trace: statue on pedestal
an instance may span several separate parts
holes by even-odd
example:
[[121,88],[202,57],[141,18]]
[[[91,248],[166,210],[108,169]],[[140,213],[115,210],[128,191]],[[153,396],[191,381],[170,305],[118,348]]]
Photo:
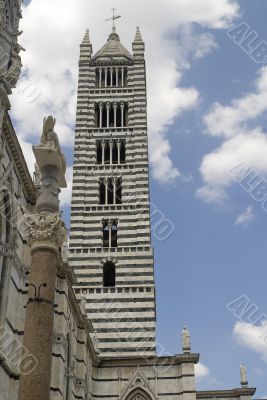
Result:
[[190,352],[191,350],[191,340],[190,333],[187,327],[185,326],[182,331],[182,346],[183,352]]
[[240,372],[241,382],[241,386],[247,386],[248,384],[247,374],[247,370],[245,364],[242,363],[240,366]]
[[38,169],[41,174],[37,173],[37,181],[40,181],[40,175],[41,177],[40,189],[37,194],[37,198],[36,211],[40,213],[45,212],[51,213],[59,211],[59,201],[58,197],[60,190],[59,188],[63,188],[67,187],[65,177],[66,165],[66,161],[61,149],[57,135],[54,129],[56,121],[51,115],[50,117],[44,118],[43,125],[43,130],[41,138],[41,142],[39,145],[33,146],[33,151],[35,155]]
[[61,149],[59,141],[58,136],[54,130],[55,125],[56,123],[56,119],[51,116],[43,119],[43,130],[41,138],[41,143],[38,147],[44,147],[49,148],[54,150],[60,155],[62,164],[62,168],[64,173],[66,172],[66,161]]

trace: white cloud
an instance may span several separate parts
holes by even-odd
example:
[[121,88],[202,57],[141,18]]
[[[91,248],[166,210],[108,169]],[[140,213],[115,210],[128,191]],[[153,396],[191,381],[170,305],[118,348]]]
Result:
[[241,163],[244,162],[264,176],[267,176],[267,161],[266,157],[267,145],[267,136],[262,127],[257,126],[258,122],[257,118],[267,111],[267,67],[260,69],[259,75],[255,84],[255,92],[250,93],[232,101],[230,106],[223,106],[217,103],[213,105],[209,114],[204,117],[204,122],[207,129],[207,133],[213,136],[221,136],[224,140],[221,146],[204,156],[200,167],[200,171],[203,181],[203,186],[197,190],[197,196],[208,203],[212,202],[223,205],[227,197],[226,189],[230,187],[234,182],[229,171]]
[[267,320],[261,323],[261,324],[257,326],[250,323],[242,322],[237,322],[234,327],[233,334],[234,339],[238,344],[251,350],[257,353],[261,356],[262,360],[267,363]]
[[266,67],[260,70],[258,78],[255,83],[255,92],[247,94],[238,99],[232,100],[230,106],[223,106],[217,102],[213,105],[209,114],[204,117],[204,122],[209,134],[215,136],[222,136],[227,138],[242,133],[246,133],[248,129],[247,124],[249,121],[254,120],[267,110],[267,69]]
[[[214,49],[216,45],[212,35],[207,32],[198,32],[202,28],[226,28],[238,14],[239,9],[236,1],[228,0],[175,0],[168,0],[156,4],[152,0],[129,2],[114,0],[114,5],[124,17],[119,23],[119,32],[123,43],[129,48],[134,37],[136,25],[140,25],[147,47],[147,68],[149,104],[150,148],[153,176],[160,181],[169,182],[179,176],[179,171],[170,158],[170,146],[167,134],[167,128],[179,114],[196,106],[199,96],[198,91],[194,88],[182,87],[181,81],[184,70],[189,68],[193,59],[202,57]],[[12,97],[13,115],[17,122],[17,131],[21,141],[36,142],[40,135],[43,116],[52,113],[58,120],[57,129],[60,139],[65,145],[72,146],[75,117],[76,92],[78,73],[79,44],[87,27],[91,27],[91,35],[94,51],[101,47],[106,40],[110,28],[104,21],[109,13],[111,3],[107,0],[101,0],[101,8],[97,2],[62,0],[33,0],[23,11],[22,28],[24,32],[21,39],[27,51],[23,54],[24,74],[20,86]],[[175,35],[179,35],[179,41],[173,39]]]
[[235,221],[235,225],[246,225],[252,221],[255,217],[255,215],[253,211],[253,207],[252,206],[248,206],[243,212],[238,215]]
[[206,366],[201,363],[199,363],[195,365],[195,373],[197,380],[200,380],[206,378],[210,375],[210,371],[209,370]]

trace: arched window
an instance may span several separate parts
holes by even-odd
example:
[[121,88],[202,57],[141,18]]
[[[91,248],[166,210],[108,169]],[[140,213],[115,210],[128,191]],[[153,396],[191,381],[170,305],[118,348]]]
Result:
[[116,195],[116,204],[122,204],[122,180],[120,179],[117,180]]
[[103,271],[103,286],[106,287],[115,287],[116,285],[116,273],[115,264],[112,262],[108,262],[104,264]]
[[125,142],[124,139],[121,143],[120,150],[120,161],[121,163],[125,163],[126,159],[126,149]]
[[108,204],[114,204],[114,187],[112,179],[110,179],[112,178],[108,179]]
[[103,179],[101,179],[99,183],[99,192],[100,204],[103,205],[104,205],[106,201],[105,200],[105,184]]
[[105,142],[105,147],[104,158],[104,162],[105,164],[109,164],[110,162],[110,151],[109,142]]
[[114,164],[118,164],[118,148],[117,141],[115,141],[113,142],[112,153],[112,163]]
[[101,164],[102,162],[102,146],[100,141],[97,141],[96,152],[97,152],[96,156],[97,160],[97,164]]
[[99,181],[99,203],[102,205],[111,205],[122,204],[122,179],[120,178],[101,178]]

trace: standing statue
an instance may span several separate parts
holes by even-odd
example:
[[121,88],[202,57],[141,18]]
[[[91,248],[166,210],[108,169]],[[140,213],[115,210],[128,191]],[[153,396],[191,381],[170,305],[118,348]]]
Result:
[[36,186],[40,186],[41,182],[41,174],[38,166],[36,162],[35,165],[35,169],[33,178],[34,182],[35,187]]
[[66,161],[61,149],[57,135],[54,130],[56,120],[51,116],[43,119],[43,129],[41,137],[41,143],[33,147],[33,151],[35,155],[37,165],[35,177],[36,181],[35,183],[39,183],[39,188],[37,195],[36,211],[39,213],[46,212],[59,212],[59,198],[60,188],[64,188],[67,187],[65,176],[66,166]]
[[190,352],[191,348],[191,340],[190,333],[187,327],[185,326],[182,331],[182,348],[184,352]]
[[80,308],[83,316],[86,316],[87,314],[86,308],[87,302],[86,293],[83,291],[81,294],[80,304]]
[[242,386],[246,386],[248,383],[247,374],[247,370],[245,364],[241,363],[243,364],[240,364],[240,370],[241,384]]
[[54,150],[60,155],[62,164],[62,168],[65,174],[66,170],[66,161],[61,149],[59,141],[58,136],[54,130],[55,125],[56,123],[56,119],[51,116],[46,117],[48,118],[44,118],[43,123],[43,130],[41,138],[41,142],[40,146],[50,148]]

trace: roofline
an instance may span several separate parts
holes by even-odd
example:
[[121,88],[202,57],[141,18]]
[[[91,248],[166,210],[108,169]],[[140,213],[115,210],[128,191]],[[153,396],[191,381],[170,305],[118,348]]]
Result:
[[14,168],[17,170],[18,174],[21,178],[27,195],[27,199],[33,206],[36,202],[36,190],[31,176],[21,147],[8,111],[5,111],[3,121],[2,127],[4,136],[6,140],[10,151],[15,162]]

